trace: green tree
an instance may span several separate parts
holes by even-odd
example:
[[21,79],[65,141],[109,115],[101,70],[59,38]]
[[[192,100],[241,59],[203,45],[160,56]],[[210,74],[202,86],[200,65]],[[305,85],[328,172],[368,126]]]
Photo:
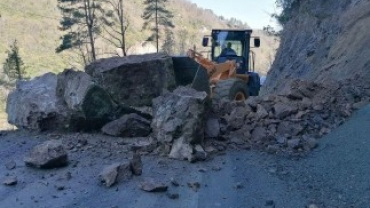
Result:
[[11,79],[15,79],[22,80],[24,76],[25,71],[24,64],[19,54],[19,50],[16,39],[11,46],[10,44],[10,50],[7,50],[6,52],[8,56],[3,64],[3,69],[6,75]]
[[166,28],[165,31],[165,38],[164,43],[162,47],[162,50],[166,53],[170,55],[174,54],[174,52],[173,48],[175,44],[174,36],[172,31],[168,28]]
[[275,2],[278,8],[281,8],[281,13],[279,14],[272,14],[271,16],[276,19],[281,26],[284,26],[291,18],[292,9],[294,6],[299,4],[299,0],[276,0],[276,2]]
[[156,44],[157,52],[159,51],[159,46],[160,32],[161,32],[159,27],[162,26],[162,28],[173,28],[175,27],[171,21],[173,17],[172,13],[168,10],[166,9],[165,4],[168,0],[145,0],[144,3],[146,5],[143,16],[142,17],[144,20],[143,29],[148,29],[152,32],[147,41],[151,41],[155,40]]
[[61,52],[65,50],[72,49],[77,49],[82,57],[85,65],[91,62],[96,60],[96,49],[95,42],[97,38],[101,33],[101,27],[104,22],[105,24],[105,12],[102,5],[103,0],[58,0],[58,7],[62,13],[62,18],[59,29],[66,32],[61,38],[62,42],[59,47],[56,48],[56,52]]

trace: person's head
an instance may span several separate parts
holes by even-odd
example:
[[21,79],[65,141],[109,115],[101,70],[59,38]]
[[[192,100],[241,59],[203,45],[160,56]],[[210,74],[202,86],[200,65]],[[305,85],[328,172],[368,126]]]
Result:
[[231,42],[228,42],[227,44],[227,48],[229,48],[230,49],[232,45]]

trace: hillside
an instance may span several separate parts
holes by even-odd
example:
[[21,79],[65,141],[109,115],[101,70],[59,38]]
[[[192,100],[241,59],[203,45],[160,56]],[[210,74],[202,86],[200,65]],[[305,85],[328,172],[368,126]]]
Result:
[[[14,0],[0,0],[0,62],[2,63],[6,56],[5,51],[12,42],[17,38],[21,56],[25,63],[27,75],[30,77],[34,77],[49,71],[58,72],[72,65],[81,69],[81,66],[76,65],[76,54],[69,52],[65,52],[58,54],[55,53],[55,49],[60,43],[60,37],[62,33],[58,29],[60,17],[60,13],[57,7],[57,1],[39,0],[40,1],[33,0],[27,1],[21,4]],[[175,54],[183,53],[180,48],[179,44],[180,40],[185,42],[185,50],[196,45],[200,48],[201,39],[203,35],[208,34],[212,28],[226,28],[235,27],[244,28],[248,27],[246,23],[233,19],[226,19],[213,13],[211,10],[199,8],[196,4],[191,3],[185,0],[170,0],[167,8],[172,11],[175,16],[173,20],[176,27],[174,28],[175,40]],[[128,48],[146,40],[148,35],[146,31],[142,31],[142,26],[143,22],[140,16],[143,12],[143,5],[142,0],[126,0],[125,6],[129,20],[130,26],[127,33],[127,42]],[[110,44],[102,39],[98,39],[98,43],[97,50],[100,57],[115,53],[115,48]],[[266,71],[267,62],[271,62],[271,58],[265,58],[262,53],[259,59],[257,68]],[[262,51],[274,51],[270,48],[277,48],[268,44],[262,44]],[[263,35],[262,39],[268,42],[270,38]]]
[[[3,74],[2,65],[6,57],[6,51],[16,38],[20,51],[20,55],[24,62],[26,69],[26,76],[32,78],[51,71],[57,73],[62,71],[66,68],[74,67],[78,69],[84,68],[78,62],[78,55],[69,51],[66,51],[59,54],[55,53],[55,49],[61,42],[60,38],[62,34],[58,29],[61,14],[57,7],[57,1],[43,0],[30,0],[22,2],[22,4],[15,0],[0,0],[0,79],[1,83],[9,82]],[[201,46],[201,40],[203,35],[210,34],[211,28],[248,28],[247,24],[235,19],[226,19],[213,13],[212,10],[200,8],[195,4],[191,3],[186,0],[170,0],[168,4],[168,9],[172,11],[174,15],[173,21],[175,26],[174,30],[175,38],[175,55],[181,54],[184,55],[184,51],[196,45],[198,50],[204,50]],[[125,3],[126,14],[130,25],[126,35],[128,48],[142,47],[142,43],[148,36],[148,31],[142,31],[143,21],[141,17],[144,6],[142,0],[126,0]],[[255,31],[254,35],[261,36],[262,44],[260,49],[255,50],[257,55],[256,64],[256,68],[261,74],[266,74],[272,62],[278,42],[261,31]],[[101,38],[97,40],[97,49],[98,57],[106,57],[116,53],[116,49],[107,41]],[[6,120],[6,116],[3,112],[5,107],[4,103],[8,90],[6,86],[2,86],[0,93],[1,102],[0,109],[0,119]]]
[[370,63],[370,41],[369,39],[370,31],[368,27],[370,23],[370,2],[362,0],[357,1],[353,0],[345,0],[341,1],[331,0],[315,0],[311,1],[295,1],[290,10],[289,20],[286,24],[282,33],[281,46],[277,52],[276,59],[267,77],[266,84],[264,89],[264,93],[279,92],[286,86],[287,80],[298,78],[323,82],[344,80],[349,78],[358,79],[356,82],[363,80],[369,80],[370,76],[370,72],[368,68]]

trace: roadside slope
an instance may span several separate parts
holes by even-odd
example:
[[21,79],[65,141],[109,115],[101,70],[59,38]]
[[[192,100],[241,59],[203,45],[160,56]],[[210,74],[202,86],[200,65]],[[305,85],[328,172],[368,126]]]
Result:
[[365,80],[369,80],[370,76],[370,72],[369,68],[370,64],[370,45],[368,25],[370,24],[370,2],[365,0],[345,0],[341,1],[333,0],[323,0],[301,1],[296,0],[292,6],[290,19],[284,27],[282,35],[281,44],[274,63],[268,75],[264,86],[263,93],[270,93],[279,92],[290,79],[297,78],[325,82],[329,80],[341,80],[358,76]]

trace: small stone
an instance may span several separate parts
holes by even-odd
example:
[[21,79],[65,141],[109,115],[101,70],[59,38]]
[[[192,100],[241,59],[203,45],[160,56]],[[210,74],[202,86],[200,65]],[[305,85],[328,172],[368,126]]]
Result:
[[136,153],[134,153],[133,157],[130,161],[131,170],[134,175],[141,175],[142,173],[143,166],[140,154]]
[[127,181],[132,175],[131,166],[129,162],[126,162],[122,163],[116,163],[106,167],[103,170],[99,175],[100,179],[100,181],[108,187],[110,187],[116,183],[120,182],[121,181]]
[[266,200],[265,205],[266,206],[275,207],[275,203],[274,200]]
[[243,186],[242,182],[239,182],[235,184],[234,187],[235,189],[239,189],[243,188]]
[[206,146],[205,149],[206,152],[209,153],[213,153],[219,151],[213,146]]
[[287,145],[288,143],[288,147],[292,148],[290,149],[295,149],[299,147],[300,145],[300,139],[290,139],[289,141],[288,139]]
[[12,170],[16,168],[16,164],[15,161],[11,160],[13,161],[8,161],[5,165],[6,169],[8,170]]
[[279,146],[277,145],[268,145],[266,149],[268,153],[273,154],[279,151]]
[[179,194],[175,193],[167,193],[166,196],[171,199],[178,199],[179,198]]
[[305,144],[305,146],[307,146],[310,150],[311,148],[311,150],[316,148],[318,145],[318,143],[316,139],[311,137],[307,137],[309,138],[304,138],[303,140]]
[[179,184],[176,179],[175,180],[172,176],[170,180],[172,185],[178,187],[179,185]]
[[156,179],[151,178],[147,178],[139,185],[140,189],[141,189],[148,192],[166,192],[168,188],[168,186],[161,182],[154,180]]
[[267,117],[268,117],[269,113],[267,111],[262,105],[258,104],[257,107],[257,116],[259,119],[263,119]]
[[55,185],[56,190],[60,191],[65,189],[66,188],[62,185]]
[[316,111],[322,111],[324,109],[323,105],[316,105],[312,108]]
[[48,168],[46,169],[52,168],[63,167],[67,165],[68,163],[68,156],[66,151],[65,151],[61,141],[55,140],[51,140],[47,141],[42,144],[35,146],[30,153],[24,160],[25,164],[28,166],[40,168]]
[[219,136],[220,132],[220,124],[218,119],[214,118],[211,118],[207,120],[205,128],[205,136],[208,137],[213,138],[217,138]]
[[287,142],[287,138],[282,136],[278,136],[274,139],[280,144],[285,144]]
[[310,204],[310,205],[306,207],[308,208],[320,208],[318,206],[314,204]]
[[216,171],[220,171],[222,168],[220,166],[216,166],[211,168],[213,169],[211,170]]
[[17,182],[17,177],[13,176],[10,176],[6,178],[5,179],[3,182],[4,185],[11,186],[16,185],[18,181]]
[[207,171],[207,169],[203,168],[199,168],[198,170],[199,172],[203,172],[203,173]]
[[189,188],[192,188],[196,193],[200,187],[200,183],[198,182],[189,182],[187,183]]

